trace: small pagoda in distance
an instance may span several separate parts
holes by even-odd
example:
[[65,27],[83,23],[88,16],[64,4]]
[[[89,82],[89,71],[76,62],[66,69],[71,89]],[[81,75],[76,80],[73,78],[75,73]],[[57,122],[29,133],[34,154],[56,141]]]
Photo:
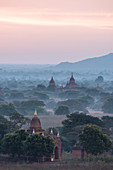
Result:
[[49,81],[49,85],[48,88],[53,89],[57,89],[56,84],[55,86],[55,82],[52,75],[50,82]]
[[77,83],[75,83],[75,78],[74,80],[73,73],[70,79],[68,84],[68,81],[65,88],[68,89],[75,89],[77,87]]
[[79,88],[78,87],[77,83],[76,83],[74,78],[73,75],[73,73],[69,81],[69,83],[68,81],[65,87],[62,86],[58,88],[56,85],[54,80],[52,76],[51,79],[52,80],[50,80],[48,88],[50,89],[54,89],[62,91],[78,91],[81,89]]

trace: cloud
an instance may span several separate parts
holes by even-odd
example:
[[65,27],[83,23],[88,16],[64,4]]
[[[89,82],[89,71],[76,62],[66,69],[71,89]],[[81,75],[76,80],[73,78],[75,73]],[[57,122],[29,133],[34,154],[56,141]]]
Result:
[[0,10],[0,22],[12,23],[17,24],[25,25],[44,26],[78,26],[91,27],[101,29],[113,29],[113,13],[84,13],[66,12],[62,12],[58,9],[55,10],[55,11],[51,9],[43,9],[35,10],[37,9],[32,10],[26,9],[28,10],[22,10],[24,9],[18,10],[14,8],[13,10],[10,8],[5,8]]

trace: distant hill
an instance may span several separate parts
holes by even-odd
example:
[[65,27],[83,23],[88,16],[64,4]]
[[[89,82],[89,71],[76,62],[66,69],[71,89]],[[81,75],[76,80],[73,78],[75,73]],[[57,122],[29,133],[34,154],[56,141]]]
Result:
[[83,69],[87,70],[91,69],[92,70],[102,70],[109,69],[113,69],[113,53],[111,53],[109,54],[104,56],[92,58],[90,58],[77,62],[73,63],[67,62],[63,62],[53,67],[53,69],[64,70],[85,70]]

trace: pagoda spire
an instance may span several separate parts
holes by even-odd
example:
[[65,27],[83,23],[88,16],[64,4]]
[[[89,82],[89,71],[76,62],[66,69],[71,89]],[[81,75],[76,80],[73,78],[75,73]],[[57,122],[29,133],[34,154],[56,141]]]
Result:
[[53,135],[53,131],[52,128],[50,134]]
[[35,130],[33,128],[33,134],[35,134]]
[[73,71],[71,77],[73,78]]
[[59,132],[58,130],[57,137],[60,137]]
[[34,116],[37,116],[37,111],[35,107],[35,111]]

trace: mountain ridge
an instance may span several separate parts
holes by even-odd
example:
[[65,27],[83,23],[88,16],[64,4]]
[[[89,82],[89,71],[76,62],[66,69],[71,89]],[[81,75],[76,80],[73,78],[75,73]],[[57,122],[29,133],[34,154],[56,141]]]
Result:
[[58,64],[53,67],[55,69],[66,70],[67,68],[67,70],[71,69],[69,70],[82,69],[113,69],[113,53],[109,53],[109,54],[102,56],[98,57],[88,58],[87,59],[76,62],[62,62]]

